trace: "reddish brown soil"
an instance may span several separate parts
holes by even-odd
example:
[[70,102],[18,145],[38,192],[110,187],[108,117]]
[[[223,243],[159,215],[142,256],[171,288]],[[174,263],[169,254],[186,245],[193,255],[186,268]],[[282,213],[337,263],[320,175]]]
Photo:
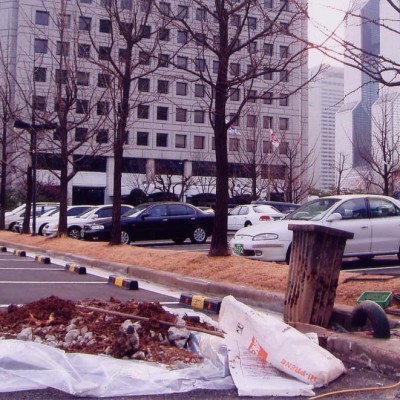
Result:
[[[177,323],[177,317],[166,311],[158,304],[138,303],[133,300],[126,302],[122,302],[112,298],[108,301],[92,300],[77,303],[52,296],[19,307],[12,305],[8,307],[7,312],[0,312],[0,337],[13,338],[24,328],[31,327],[34,338],[39,338],[45,343],[49,343],[48,338],[51,334],[53,343],[59,343],[55,346],[70,352],[76,352],[92,354],[107,354],[117,358],[138,358],[153,362],[173,365],[179,362],[188,363],[200,362],[201,358],[197,355],[177,346],[167,339],[169,326],[163,323],[172,324]],[[86,309],[89,307],[128,314],[132,315],[131,322],[136,322],[135,315],[144,320],[140,320],[140,326],[137,330],[139,340],[137,346],[132,346],[129,335],[121,330],[121,324],[129,318]],[[71,320],[80,332],[90,332],[94,335],[90,341],[74,341],[70,344],[65,345],[65,338],[68,331],[67,327],[71,328]],[[211,326],[186,316],[184,320],[188,329],[193,326],[209,330],[215,330]]]

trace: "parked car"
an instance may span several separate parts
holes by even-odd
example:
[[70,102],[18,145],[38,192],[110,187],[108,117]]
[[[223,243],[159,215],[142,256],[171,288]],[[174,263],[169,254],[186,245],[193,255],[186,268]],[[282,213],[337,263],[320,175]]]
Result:
[[[36,218],[36,233],[43,236],[43,230],[46,225],[52,223],[56,223],[59,219],[59,208],[55,208],[47,212]],[[94,206],[86,205],[76,205],[67,207],[67,217],[77,216],[88,211],[88,210]],[[23,219],[20,219],[16,224],[14,230],[18,232],[22,232]],[[33,230],[32,221],[31,217],[30,224],[30,232],[34,231]]]
[[300,207],[300,205],[299,204],[283,202],[264,200],[256,200],[251,202],[251,204],[257,204],[268,205],[272,206],[279,211],[284,214],[288,214],[293,211]]
[[265,261],[289,261],[292,242],[293,232],[288,229],[288,224],[312,224],[321,225],[354,233],[354,239],[347,240],[344,252],[345,257],[371,258],[376,255],[399,254],[400,248],[400,202],[390,197],[377,195],[343,195],[325,197],[313,200],[303,205],[281,220],[240,229],[230,241],[230,247],[233,254]]
[[[13,231],[17,222],[22,218],[23,220],[25,213],[25,209],[27,208],[23,205],[18,207],[14,210],[5,215],[5,229]],[[36,203],[36,217],[38,217],[50,210],[56,209],[60,205],[57,203]]]
[[228,216],[228,231],[235,230],[255,224],[268,221],[278,220],[283,218],[285,214],[283,214],[273,207],[268,205],[254,204],[249,204],[247,205],[240,205],[229,211]]
[[[80,233],[84,225],[94,220],[104,218],[108,218],[112,216],[113,204],[108,205],[94,206],[84,213],[77,216],[67,217],[68,236],[70,237],[78,239],[80,238]],[[47,236],[53,235],[57,233],[58,229],[58,220],[53,222],[46,225],[43,229],[43,234]],[[121,215],[132,209],[134,206],[122,204],[121,207]]]
[[[144,240],[171,239],[177,244],[184,242],[186,238],[190,238],[192,243],[204,243],[212,233],[214,219],[214,215],[202,211],[196,207],[189,204],[177,202],[162,202],[158,203],[146,203],[139,205],[129,212],[121,217],[121,242],[128,245],[131,241]],[[81,235],[82,239],[108,241],[110,237],[112,222],[111,218],[85,224]]]

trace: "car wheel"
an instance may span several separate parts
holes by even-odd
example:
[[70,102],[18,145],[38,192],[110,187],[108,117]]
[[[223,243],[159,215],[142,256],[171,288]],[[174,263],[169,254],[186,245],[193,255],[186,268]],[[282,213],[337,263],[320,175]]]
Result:
[[68,236],[75,239],[79,239],[80,237],[81,228],[77,227],[72,227],[68,229]]
[[131,241],[131,239],[129,233],[123,230],[121,232],[121,244],[125,244],[128,245]]
[[15,229],[16,223],[11,223],[9,226],[9,231],[17,231]]
[[38,229],[38,234],[43,236],[44,234],[43,235],[43,230],[46,225],[45,223],[44,225],[40,226],[39,231]]
[[246,221],[244,225],[244,227],[252,226],[252,223],[250,221]]
[[174,237],[176,238],[172,238],[173,242],[176,244],[182,244],[185,240],[187,238],[183,237]]
[[207,234],[204,228],[200,227],[198,227],[194,229],[190,237],[191,242],[195,244],[200,244],[205,243],[205,242],[207,238]]

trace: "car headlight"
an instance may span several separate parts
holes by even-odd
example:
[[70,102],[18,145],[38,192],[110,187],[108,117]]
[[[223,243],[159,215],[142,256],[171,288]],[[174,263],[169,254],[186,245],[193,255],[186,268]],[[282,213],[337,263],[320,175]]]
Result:
[[92,224],[94,225],[90,225],[88,228],[92,230],[104,230],[104,225],[96,224]]
[[269,240],[273,240],[278,239],[279,236],[277,234],[271,233],[264,233],[262,234],[261,234],[254,236],[252,240],[255,241]]

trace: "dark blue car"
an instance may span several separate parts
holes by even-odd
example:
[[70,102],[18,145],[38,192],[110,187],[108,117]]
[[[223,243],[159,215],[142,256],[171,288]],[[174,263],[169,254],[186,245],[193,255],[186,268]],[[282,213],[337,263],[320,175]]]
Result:
[[[128,244],[133,241],[148,240],[171,239],[177,244],[184,242],[186,238],[190,239],[192,243],[200,244],[205,242],[208,236],[212,234],[214,219],[214,215],[202,211],[196,207],[189,204],[178,202],[165,202],[161,203],[147,203],[139,205],[121,217],[121,243]],[[106,241],[110,240],[112,224],[112,218],[95,221],[86,224],[81,232],[81,238],[87,240],[93,240]]]

